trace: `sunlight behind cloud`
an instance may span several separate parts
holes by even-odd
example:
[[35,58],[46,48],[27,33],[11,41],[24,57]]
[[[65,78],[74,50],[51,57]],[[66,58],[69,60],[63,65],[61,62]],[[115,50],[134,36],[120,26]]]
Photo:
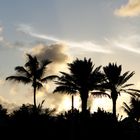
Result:
[[44,97],[44,92],[41,91],[37,91],[37,98],[41,98]]
[[14,86],[12,86],[10,90],[10,94],[14,96],[18,94],[19,90],[18,91],[18,86],[16,85]]
[[63,108],[65,109],[63,110],[70,110],[71,108],[71,99],[68,97],[66,96],[65,95],[61,104],[60,109]]
[[[71,109],[72,107],[72,101],[71,96],[67,95],[63,95],[63,99],[60,104],[58,108],[58,112],[67,111]],[[80,108],[81,104],[81,102],[79,96],[74,96],[74,108],[81,110]]]
[[111,104],[112,106],[111,101],[111,100],[107,98],[97,98],[93,100],[91,106],[91,111],[93,112],[97,111],[98,107],[103,108],[105,110],[106,110],[110,111],[111,109]]

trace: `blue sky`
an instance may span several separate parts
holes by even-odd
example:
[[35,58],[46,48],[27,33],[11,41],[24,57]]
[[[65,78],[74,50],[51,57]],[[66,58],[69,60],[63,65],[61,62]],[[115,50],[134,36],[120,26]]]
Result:
[[[117,62],[118,64],[122,64],[124,71],[130,70],[136,73],[130,81],[138,88],[140,87],[140,69],[139,65],[140,53],[140,27],[139,29],[140,21],[140,0],[119,0],[115,1],[109,0],[23,0],[0,0],[0,88],[0,95],[2,102],[6,104],[10,103],[21,104],[27,102],[32,103],[32,90],[29,86],[25,86],[21,84],[17,85],[9,82],[5,82],[5,77],[14,74],[14,67],[20,65],[24,65],[25,61],[25,55],[27,52],[38,55],[40,58],[47,57],[53,60],[54,63],[49,70],[49,73],[56,73],[60,70],[66,69],[66,63],[71,61],[77,57],[82,59],[83,57],[92,58],[92,59],[96,66],[101,65],[105,66],[110,62]],[[41,100],[48,97],[48,102],[53,106],[58,107],[63,98],[56,95],[48,94],[46,90],[44,94],[40,94],[42,95],[37,97]],[[61,101],[54,105],[54,103],[59,99]]]

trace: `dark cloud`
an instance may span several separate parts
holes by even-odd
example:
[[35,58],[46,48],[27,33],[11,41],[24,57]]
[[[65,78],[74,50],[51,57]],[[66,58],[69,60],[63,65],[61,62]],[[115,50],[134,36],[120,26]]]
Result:
[[48,59],[52,61],[51,65],[50,63],[48,69],[48,73],[57,73],[62,70],[64,71],[66,64],[67,63],[70,61],[70,56],[66,53],[67,49],[66,51],[66,46],[62,44],[57,44],[47,45],[43,44],[39,44],[37,45],[31,49],[31,53],[34,55],[36,55],[39,60]]
[[63,63],[67,61],[68,60],[68,56],[66,55],[64,51],[65,51],[65,46],[61,44],[54,44],[49,46],[45,45],[40,45],[42,46],[37,49],[40,51],[37,55],[38,57],[42,59],[47,58],[55,62],[56,63]]

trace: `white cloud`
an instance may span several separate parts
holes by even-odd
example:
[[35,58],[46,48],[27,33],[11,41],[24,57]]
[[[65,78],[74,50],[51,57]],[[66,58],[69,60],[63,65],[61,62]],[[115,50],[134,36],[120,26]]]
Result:
[[64,71],[65,67],[66,67],[66,63],[67,63],[71,60],[71,56],[67,54],[67,50],[65,45],[63,44],[57,44],[47,45],[45,44],[42,43],[38,44],[32,47],[32,49],[28,49],[25,53],[31,53],[33,55],[38,56],[36,57],[40,60],[48,59],[52,61],[47,68],[47,74],[52,74],[57,73],[62,70]]
[[140,0],[129,0],[127,4],[126,5],[122,5],[119,9],[115,10],[115,15],[123,17],[130,17],[139,16],[140,14]]
[[[18,30],[23,32],[31,36],[47,40],[52,41],[59,44],[61,47],[61,45],[68,49],[69,52],[75,53],[74,49],[76,52],[80,52],[79,53],[84,51],[85,52],[93,52],[108,53],[112,53],[116,51],[116,48],[118,48],[134,53],[140,54],[140,50],[139,45],[140,47],[140,40],[139,42],[140,35],[136,34],[131,34],[123,36],[121,36],[113,38],[105,39],[105,40],[104,44],[99,44],[95,42],[91,41],[85,41],[79,42],[64,40],[50,36],[46,35],[41,35],[34,32],[33,28],[27,25],[20,25],[18,29]],[[49,45],[49,49],[52,49],[50,48],[54,46],[53,45]],[[37,51],[37,48],[34,48],[35,52]],[[131,2],[132,4],[133,0]],[[78,51],[76,50],[77,48],[78,50]],[[115,45],[115,49],[114,47]]]
[[17,85],[16,85],[12,86],[12,88],[10,90],[10,94],[14,96],[17,95],[18,91],[19,92]]
[[0,103],[3,107],[7,109],[8,113],[10,113],[18,106],[14,103],[12,103],[4,98],[5,97],[0,96]]
[[35,33],[35,32],[32,27],[27,25],[21,24],[17,29],[17,31],[19,31],[29,35],[33,37],[35,37],[41,39],[52,41],[59,44],[64,44],[69,47],[69,49],[73,50],[74,49],[79,48],[77,49],[83,50],[88,52],[92,52],[107,53],[111,53],[111,50],[107,49],[109,48],[103,47],[103,46],[99,44],[94,42],[95,41],[84,41],[80,42],[65,40],[50,36],[51,35],[46,35]]
[[4,85],[5,81],[5,80],[0,79],[0,85]]
[[133,35],[132,33],[131,35],[123,36],[119,35],[121,36],[114,38],[110,39],[106,39],[106,40],[110,46],[115,47],[115,49],[117,48],[125,50],[129,52],[136,53],[136,54],[140,54],[140,46],[139,48],[140,44],[140,39],[139,41],[140,36],[136,34]]

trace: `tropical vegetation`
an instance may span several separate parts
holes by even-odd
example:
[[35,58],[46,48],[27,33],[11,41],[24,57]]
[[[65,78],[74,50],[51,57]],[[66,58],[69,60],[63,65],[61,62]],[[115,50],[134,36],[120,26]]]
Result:
[[42,88],[43,86],[43,84],[41,83],[47,82],[49,80],[53,80],[53,79],[58,77],[55,75],[44,76],[46,73],[46,69],[47,65],[51,63],[51,61],[47,59],[40,61],[38,60],[36,56],[33,56],[29,54],[27,54],[27,61],[24,66],[19,66],[15,67],[15,71],[17,72],[16,75],[7,77],[6,80],[12,80],[17,82],[21,82],[25,84],[32,83],[33,90],[34,90],[33,94],[34,100],[34,105],[35,109],[37,107],[36,102],[36,90]]
[[[35,56],[27,54],[27,61],[24,66],[19,66],[15,67],[16,74],[11,76],[6,77],[6,80],[12,80],[17,82],[21,82],[25,84],[31,83],[33,88],[33,104],[24,104],[16,109],[9,113],[7,109],[0,105],[0,127],[1,137],[13,139],[19,139],[19,136],[22,136],[22,139],[32,138],[33,139],[37,138],[42,139],[59,139],[63,140],[92,139],[98,138],[99,139],[117,139],[124,138],[128,140],[133,140],[140,139],[140,96],[140,89],[129,88],[135,84],[126,83],[131,79],[134,74],[134,71],[131,72],[129,71],[122,73],[122,65],[117,65],[117,63],[110,63],[106,66],[101,66],[95,67],[91,59],[84,58],[83,60],[77,58],[71,63],[67,64],[69,72],[60,72],[59,75],[46,75],[47,71],[47,66],[52,62],[48,59],[40,60]],[[72,95],[72,109],[64,112],[55,113],[56,109],[51,109],[43,107],[45,100],[41,100],[43,101],[37,105],[36,100],[36,91],[43,87],[43,84],[47,84],[47,80],[54,80],[56,86],[53,93],[66,93]],[[97,111],[91,112],[88,108],[87,102],[88,104],[89,95],[92,95],[92,97],[109,97],[112,101],[112,112],[108,112],[103,109],[105,108],[98,108]],[[116,107],[118,96],[124,93],[128,93],[130,95],[130,104],[124,102],[122,107],[127,115],[127,117],[123,116],[120,118],[116,115],[117,109]],[[75,93],[79,95],[81,100],[81,110],[74,108],[74,98]],[[10,134],[5,136],[5,133]]]

